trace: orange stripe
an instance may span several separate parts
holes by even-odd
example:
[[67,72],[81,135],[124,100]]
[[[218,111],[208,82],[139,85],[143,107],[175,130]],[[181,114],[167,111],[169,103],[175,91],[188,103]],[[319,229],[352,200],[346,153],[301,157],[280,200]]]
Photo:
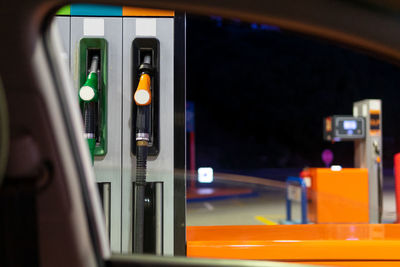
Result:
[[174,15],[174,11],[169,10],[151,9],[143,8],[125,7],[124,5],[123,10],[123,16],[127,16],[146,17],[173,17]]

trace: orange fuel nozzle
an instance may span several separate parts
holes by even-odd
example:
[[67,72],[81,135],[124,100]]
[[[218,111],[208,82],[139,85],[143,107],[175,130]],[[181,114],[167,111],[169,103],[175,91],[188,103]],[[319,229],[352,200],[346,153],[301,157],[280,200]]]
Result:
[[151,90],[150,92],[151,84],[151,79],[149,74],[143,73],[142,73],[140,77],[139,83],[136,91],[134,95],[134,100],[137,106],[144,106],[152,104],[151,103]]

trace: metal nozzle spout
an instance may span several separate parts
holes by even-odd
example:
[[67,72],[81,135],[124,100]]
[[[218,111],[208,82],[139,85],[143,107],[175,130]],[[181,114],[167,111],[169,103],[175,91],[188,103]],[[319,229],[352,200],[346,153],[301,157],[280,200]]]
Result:
[[151,55],[148,54],[144,56],[143,63],[150,64],[151,64]]
[[98,69],[99,57],[96,55],[92,57],[92,59],[90,67],[90,72],[89,70],[90,74],[92,72],[97,72]]

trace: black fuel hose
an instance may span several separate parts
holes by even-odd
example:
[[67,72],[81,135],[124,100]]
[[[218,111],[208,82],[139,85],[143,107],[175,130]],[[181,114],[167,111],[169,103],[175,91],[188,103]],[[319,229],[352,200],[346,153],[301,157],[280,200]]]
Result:
[[134,253],[143,253],[144,239],[144,209],[145,191],[147,168],[148,142],[148,122],[147,117],[149,106],[143,106],[138,108],[136,143],[136,180],[135,185],[136,189],[135,196],[135,224]]
[[94,138],[95,132],[96,109],[95,104],[94,102],[90,102],[88,103],[84,103],[84,119],[85,135],[91,135],[86,137],[88,138]]
[[379,162],[375,163],[377,164],[377,172],[378,180],[377,178],[378,186],[378,223],[382,223],[383,219],[383,183],[381,173],[381,164],[379,159]]
[[151,68],[151,57],[147,55],[143,58],[143,62],[139,68],[140,74],[140,80],[134,96],[135,103],[137,104],[136,129],[136,161],[135,202],[134,247],[133,249],[135,253],[143,253],[144,243],[144,214],[145,194],[145,190],[147,170],[147,160],[150,128],[149,130],[151,95],[150,86],[151,88],[151,80],[150,76]]
[[146,174],[147,169],[146,167],[147,163],[147,159],[148,141],[137,141],[137,151],[136,158],[137,156],[136,167],[136,181],[135,185],[136,189],[135,196],[135,201],[136,205],[135,212],[135,232],[134,253],[143,253],[144,239],[144,204],[145,196]]

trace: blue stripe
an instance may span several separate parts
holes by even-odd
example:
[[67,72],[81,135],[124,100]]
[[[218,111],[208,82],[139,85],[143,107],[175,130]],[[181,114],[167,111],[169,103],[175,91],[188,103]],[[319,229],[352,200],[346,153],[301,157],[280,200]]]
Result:
[[72,4],[71,7],[71,15],[74,16],[122,16],[122,7],[120,6],[98,5],[90,4]]

